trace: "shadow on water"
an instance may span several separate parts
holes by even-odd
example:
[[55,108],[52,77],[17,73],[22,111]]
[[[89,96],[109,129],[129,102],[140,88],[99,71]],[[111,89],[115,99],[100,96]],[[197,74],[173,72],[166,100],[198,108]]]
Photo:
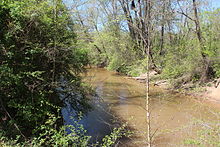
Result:
[[[84,129],[87,131],[86,135],[91,136],[90,143],[96,143],[97,141],[100,142],[102,138],[106,135],[111,133],[113,128],[115,124],[114,120],[114,116],[109,112],[107,104],[103,103],[105,102],[99,102],[101,101],[95,102],[94,100],[90,103],[92,107],[92,108],[90,111],[82,115],[83,116],[79,119],[75,119],[77,118],[77,114],[75,110],[73,109],[71,105],[67,103],[65,107],[62,108],[62,113],[65,123],[65,125],[69,125],[76,126],[76,120],[79,124],[83,125]],[[67,129],[67,133],[71,133],[71,130]]]

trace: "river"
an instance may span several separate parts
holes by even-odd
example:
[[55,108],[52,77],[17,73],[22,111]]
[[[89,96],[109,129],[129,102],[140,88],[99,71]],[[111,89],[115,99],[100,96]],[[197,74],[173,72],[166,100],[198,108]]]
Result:
[[[145,85],[134,80],[121,75],[115,72],[111,72],[104,69],[97,68],[89,69],[84,79],[84,81],[91,85],[96,91],[101,100],[93,102],[94,109],[85,116],[83,123],[88,131],[89,135],[93,136],[93,140],[97,139],[97,140],[107,134],[109,134],[112,128],[111,124],[113,124],[112,118],[116,116],[123,122],[128,122],[130,128],[134,131],[134,135],[128,139],[121,140],[121,146],[146,146],[146,132],[147,128],[146,121],[146,111],[144,110],[145,104],[145,94],[146,90]],[[196,138],[198,130],[200,130],[204,122],[219,121],[218,115],[214,115],[219,112],[219,109],[213,107],[212,105],[201,102],[191,97],[162,89],[156,86],[150,86],[150,100],[151,122],[152,145],[157,147],[176,146],[186,146],[183,141],[190,138]]]

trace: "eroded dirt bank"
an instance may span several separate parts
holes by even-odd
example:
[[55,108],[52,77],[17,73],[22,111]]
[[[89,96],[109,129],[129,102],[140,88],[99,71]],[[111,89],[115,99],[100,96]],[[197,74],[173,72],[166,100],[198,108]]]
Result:
[[[197,90],[190,89],[188,88],[186,89],[184,88],[175,89],[170,87],[173,87],[169,84],[168,80],[154,80],[157,79],[157,76],[155,72],[150,72],[150,78],[152,82],[151,82],[154,86],[158,86],[161,88],[166,89],[164,90],[176,91],[187,95],[191,95],[198,99],[198,100],[207,102],[208,101],[212,103],[220,104],[220,85],[216,87],[215,82],[213,81],[210,82],[205,85],[210,85],[208,86],[203,86],[197,87]],[[130,77],[128,78],[134,79],[140,82],[140,83],[144,83],[146,80],[147,75],[146,73],[141,75],[137,77]],[[219,106],[220,108],[220,105]]]

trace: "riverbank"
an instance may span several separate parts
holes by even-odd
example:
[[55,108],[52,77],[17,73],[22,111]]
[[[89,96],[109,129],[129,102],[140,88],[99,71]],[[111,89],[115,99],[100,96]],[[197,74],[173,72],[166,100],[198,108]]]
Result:
[[[206,84],[203,86],[196,84],[191,83],[187,83],[178,87],[174,87],[169,80],[161,79],[159,75],[155,72],[154,73],[153,71],[149,73],[150,80],[151,82],[154,86],[158,86],[166,90],[178,92],[183,94],[192,96],[196,98],[198,100],[207,102],[208,101],[214,103],[220,104],[220,86],[216,87],[214,83],[215,83],[215,81],[211,81]],[[141,76],[135,77],[129,77],[142,83],[146,82],[147,73],[144,74],[139,75]]]

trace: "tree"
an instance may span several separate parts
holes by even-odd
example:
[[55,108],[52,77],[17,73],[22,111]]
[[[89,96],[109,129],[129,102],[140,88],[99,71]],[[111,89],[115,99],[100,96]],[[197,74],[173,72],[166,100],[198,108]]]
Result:
[[[63,104],[60,95],[59,86],[60,88],[65,80],[69,91],[62,92],[67,94],[66,99],[70,99],[74,107],[81,109],[79,106],[85,105],[85,97],[82,92],[83,90],[80,85],[80,79],[78,75],[83,69],[83,66],[87,64],[86,53],[76,48],[76,34],[74,33],[72,20],[65,6],[58,0],[52,4],[46,1],[25,0],[21,1],[10,1],[4,0],[0,2],[0,19],[2,31],[0,33],[1,38],[0,43],[0,80],[0,100],[2,109],[0,111],[0,117],[6,117],[5,121],[0,124],[6,135],[14,137],[19,133],[27,137],[33,135],[33,130],[45,123],[51,114],[58,116],[60,112],[58,110]],[[73,97],[75,92],[76,92],[82,95],[81,99]],[[13,129],[15,125],[17,130]]]

